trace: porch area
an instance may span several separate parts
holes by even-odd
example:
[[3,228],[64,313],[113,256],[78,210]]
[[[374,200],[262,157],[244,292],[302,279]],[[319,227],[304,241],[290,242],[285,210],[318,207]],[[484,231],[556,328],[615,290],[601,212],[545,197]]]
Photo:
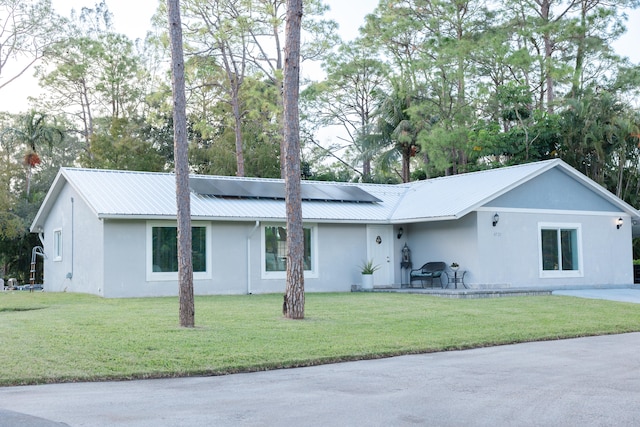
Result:
[[383,292],[392,293],[419,294],[436,296],[445,298],[468,299],[493,298],[516,296],[531,296],[552,295],[553,289],[477,289],[421,288],[404,288],[382,287],[376,287],[371,290],[361,289],[360,286],[354,285],[351,292]]
[[557,295],[577,296],[586,298],[605,299],[626,302],[640,303],[640,286],[636,284],[631,285],[605,285],[586,287],[574,286],[549,288],[509,288],[483,289],[473,288],[469,289],[435,288],[400,288],[388,286],[376,287],[372,290],[364,290],[358,285],[352,285],[351,292],[381,292],[414,294],[431,295],[445,298],[464,299],[499,298],[513,296],[534,296]]

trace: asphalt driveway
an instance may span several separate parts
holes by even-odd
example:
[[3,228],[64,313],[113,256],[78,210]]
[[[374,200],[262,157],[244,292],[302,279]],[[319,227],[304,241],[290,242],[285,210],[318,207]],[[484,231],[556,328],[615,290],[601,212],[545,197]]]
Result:
[[519,344],[470,350],[406,356],[303,368],[224,376],[118,382],[65,384],[0,388],[0,426],[44,426],[66,424],[76,426],[387,426],[435,425],[440,426],[640,426],[640,333]]

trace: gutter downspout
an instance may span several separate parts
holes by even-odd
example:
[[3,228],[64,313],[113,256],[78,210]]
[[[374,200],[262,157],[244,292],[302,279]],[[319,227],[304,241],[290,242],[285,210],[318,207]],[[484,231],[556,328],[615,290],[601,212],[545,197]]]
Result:
[[256,219],[255,225],[248,235],[247,240],[247,294],[250,295],[252,294],[251,283],[251,239],[255,232],[260,226],[260,221]]
[[72,279],[73,277],[74,254],[74,198],[72,197],[70,198],[71,204],[71,257],[71,267],[70,271],[66,274],[66,279]]

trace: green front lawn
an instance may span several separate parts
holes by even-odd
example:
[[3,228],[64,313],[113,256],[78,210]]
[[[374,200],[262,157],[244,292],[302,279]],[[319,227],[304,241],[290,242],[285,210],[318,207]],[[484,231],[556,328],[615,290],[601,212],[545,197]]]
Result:
[[178,326],[178,298],[104,299],[86,294],[9,292],[0,295],[0,385],[217,374],[287,367],[406,354],[470,348],[529,341],[640,331],[640,306],[634,304],[556,296],[514,297],[462,300],[420,295],[370,293],[308,294],[306,298],[306,319],[302,321],[285,320],[281,315],[282,295],[218,296],[196,298],[196,329],[183,329]]

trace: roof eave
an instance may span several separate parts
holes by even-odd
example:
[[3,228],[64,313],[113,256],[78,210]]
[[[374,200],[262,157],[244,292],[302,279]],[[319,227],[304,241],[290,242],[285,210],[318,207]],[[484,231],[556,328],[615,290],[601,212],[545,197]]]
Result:
[[[286,217],[231,217],[209,216],[202,216],[192,215],[192,221],[205,221],[228,222],[282,222],[286,221]],[[97,216],[101,220],[129,220],[166,221],[176,221],[176,215],[129,214],[102,214]],[[324,223],[335,224],[339,223],[346,224],[390,224],[389,220],[380,220],[368,218],[358,219],[322,218],[315,218],[303,217],[304,223]]]
[[456,214],[452,215],[445,216],[427,217],[403,218],[397,218],[388,222],[393,225],[409,224],[416,223],[433,222],[440,221],[455,220],[460,219],[463,215],[459,215]]

